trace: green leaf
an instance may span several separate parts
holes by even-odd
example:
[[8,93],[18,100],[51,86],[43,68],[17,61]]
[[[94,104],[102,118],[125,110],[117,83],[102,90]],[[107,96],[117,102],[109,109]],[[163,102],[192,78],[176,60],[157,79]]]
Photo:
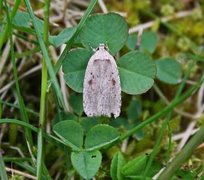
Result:
[[98,118],[96,117],[81,117],[79,121],[82,126],[84,130],[85,134],[94,126],[98,124],[100,124],[100,121],[101,123],[99,116]]
[[[16,29],[21,30],[21,31],[33,34],[35,34],[35,32],[32,26],[31,27],[32,21],[29,14],[26,12],[17,11],[17,12],[13,19],[12,23]],[[37,24],[40,31],[41,32],[43,32],[43,24],[44,24],[42,20],[35,16],[34,18],[36,19]]]
[[[147,52],[153,53],[155,51],[157,44],[158,40],[157,35],[155,32],[149,31],[145,31],[142,35],[141,44],[140,46],[140,50],[144,52],[145,51],[149,51]],[[135,50],[137,41],[138,41],[137,35],[135,34],[130,34],[128,37],[127,44],[126,42],[127,47],[131,50]]]
[[146,155],[141,155],[133,159],[128,162],[122,167],[122,171],[123,175],[128,176],[130,176],[141,175],[144,171],[147,161],[148,156]]
[[72,152],[71,155],[71,160],[72,164],[77,171],[83,178],[87,179],[91,179],[97,172],[100,166],[102,158],[100,151],[88,152],[85,151],[81,152]]
[[83,112],[83,99],[82,94],[74,93],[72,93],[69,98],[69,102],[73,110],[77,115],[82,116]]
[[124,129],[125,128],[126,129],[128,125],[128,120],[126,118],[119,116],[121,117],[113,118],[111,119],[110,124],[112,126],[116,128]]
[[154,82],[153,78],[155,77],[156,69],[155,63],[148,56],[143,53],[136,51],[132,51],[121,57],[118,61],[120,75],[122,91],[123,91],[128,94],[141,94],[145,92],[151,88]]
[[52,122],[52,125],[58,124],[57,123],[62,121],[65,120],[76,120],[79,118],[77,116],[70,112],[59,111],[55,116]]
[[181,80],[182,71],[181,68],[180,64],[175,60],[171,58],[163,58],[156,61],[157,73],[157,78],[161,81],[170,84],[176,84],[180,82]]
[[125,179],[125,178],[121,172],[121,170],[124,164],[125,164],[125,160],[121,152],[117,152],[114,156],[111,163],[111,167],[110,171],[111,177],[113,180],[121,180]]
[[90,151],[97,149],[98,149],[107,145],[110,144],[115,141],[119,138],[119,134],[117,130],[114,128],[108,125],[103,124],[99,124],[91,128],[88,132],[85,139],[85,148]]
[[20,27],[25,27],[29,28],[30,26],[30,22],[31,20],[29,14],[25,12],[17,11],[15,17],[14,15],[13,22],[12,21],[13,25]]
[[56,47],[58,47],[63,44],[70,40],[74,33],[75,33],[76,29],[76,27],[72,27],[70,28],[66,28],[57,35],[51,36],[49,36],[49,42]]
[[136,100],[132,100],[127,108],[127,114],[128,120],[133,121],[138,119],[141,114],[142,110],[140,101]]
[[179,169],[175,174],[172,179],[177,179],[192,180],[197,178],[195,177],[194,177],[192,172],[189,170],[187,170]]
[[78,37],[85,47],[90,48],[90,47],[94,48],[98,47],[100,43],[103,43],[107,45],[110,51],[113,55],[115,54],[124,46],[128,36],[128,27],[126,22],[123,17],[117,14],[113,13],[109,13],[107,14],[99,14],[90,16],[87,20],[85,24],[80,32]]
[[64,78],[68,86],[72,89],[77,92],[82,93],[83,89],[83,82],[86,68],[89,60],[92,54],[92,52],[84,49],[76,49],[67,53],[67,54],[62,65],[62,69],[64,73]]
[[163,167],[160,162],[154,161],[153,162],[147,174],[148,177],[152,177],[156,175],[161,169]]
[[66,121],[62,121],[54,125],[53,130],[55,134],[59,137],[69,146],[74,150],[78,151],[82,149],[84,134],[84,133],[83,129],[81,125],[75,121],[71,120],[64,120]]
[[[144,177],[142,178],[142,176],[144,172],[148,158],[148,155],[140,155],[126,163],[122,168],[122,173],[127,179],[127,177],[131,179],[140,179],[144,179]],[[147,174],[147,179],[149,179],[149,177],[152,177],[160,171],[162,167],[161,164],[155,161],[154,161],[152,165]]]

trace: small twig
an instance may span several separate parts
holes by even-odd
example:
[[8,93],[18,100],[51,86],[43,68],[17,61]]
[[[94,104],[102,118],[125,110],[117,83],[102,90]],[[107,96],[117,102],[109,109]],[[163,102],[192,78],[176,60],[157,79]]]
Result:
[[189,138],[190,137],[192,132],[194,128],[197,123],[197,122],[202,115],[202,114],[204,110],[204,103],[202,106],[202,102],[204,94],[204,83],[203,83],[199,90],[197,99],[198,103],[197,101],[197,107],[198,111],[197,112],[194,116],[193,120],[189,125],[185,132],[185,134],[182,139],[177,148],[178,151],[180,151],[186,143]]
[[197,102],[197,106],[198,110],[202,110],[203,103],[202,105],[204,94],[204,85],[203,83],[199,91],[198,92]]
[[3,137],[4,137],[4,134],[7,128],[6,129],[7,125],[6,124],[4,125],[5,124],[1,125],[0,130],[0,145],[1,145]]
[[[169,100],[167,99],[161,91],[156,85],[156,83],[153,87],[156,92],[163,101],[168,105],[170,104]],[[194,116],[189,113],[181,111],[181,110],[175,107],[174,110],[176,113],[181,115],[182,116],[186,117],[190,119],[195,118]]]
[[[62,94],[65,102],[65,105],[67,112],[72,112],[72,108],[70,106],[68,101],[69,97],[69,95],[66,84],[64,79],[64,75],[62,71],[62,67],[59,72],[60,78],[60,85],[62,90]],[[64,51],[65,45],[62,45],[60,50],[61,50],[60,54]]]
[[25,158],[25,156],[19,147],[14,146],[10,146],[9,144],[9,148],[17,151],[22,158]]
[[[172,140],[176,141],[181,139],[185,136],[185,132],[177,134],[172,137]],[[198,128],[191,131],[191,136],[197,132],[198,130]]]
[[9,40],[6,44],[1,57],[0,62],[0,74],[1,74],[7,59],[10,51],[10,45]]
[[[71,112],[71,107],[69,106],[68,99],[69,95],[67,90],[66,85],[64,78],[64,75],[61,69],[60,69],[59,73],[60,83],[61,88],[63,97],[64,98],[65,106],[67,112]],[[58,61],[56,60],[60,57],[58,57],[54,48],[52,48],[51,52],[50,50],[52,58],[54,61]],[[65,45],[62,45],[60,50],[62,53],[63,49],[64,51]]]
[[[166,22],[176,19],[182,18],[187,16],[191,16],[193,14],[193,10],[188,10],[190,11],[182,11],[170,16],[164,17],[160,19],[162,23],[163,22]],[[131,34],[132,33],[138,32],[141,28],[143,29],[147,29],[151,27],[155,24],[156,21],[152,21],[142,24],[136,26],[129,29],[129,33]]]
[[188,80],[185,82],[190,85],[192,85],[196,84],[196,81]]
[[[188,127],[184,133],[183,137],[179,144],[177,148],[177,151],[180,151],[184,146],[193,132],[193,130],[195,126],[196,125],[199,118],[195,119],[190,123]],[[199,113],[197,114],[200,118],[202,113],[200,114],[201,113]]]
[[4,91],[1,96],[0,99],[3,100],[6,96],[8,91]]
[[[19,78],[19,80],[23,79],[24,77],[28,76],[33,73],[41,69],[42,66],[40,65],[38,65],[33,68],[22,74]],[[2,93],[7,90],[13,85],[15,84],[15,81],[14,80],[12,81],[6,85],[2,88],[0,89],[0,93]]]
[[185,146],[176,156],[167,166],[162,172],[157,179],[159,180],[168,179],[172,177],[173,175],[181,166],[193,153],[198,146],[204,141],[204,126],[201,126],[197,133],[195,134]]
[[13,174],[17,174],[27,178],[36,180],[38,179],[34,176],[27,173],[22,172],[18,170],[14,170],[16,169],[6,167],[6,171],[9,172],[11,172]]
[[104,0],[98,0],[98,3],[103,12],[104,13],[108,13],[107,7],[106,6],[103,1]]
[[87,7],[89,4],[89,2],[84,0],[75,0],[71,3],[73,3],[77,5],[83,6],[83,7],[87,8]]
[[135,49],[138,50],[139,50],[142,42],[142,39],[143,29],[142,26],[138,33],[138,36]]
[[127,147],[128,143],[128,139],[126,139],[122,142],[121,147],[121,152],[126,152]]

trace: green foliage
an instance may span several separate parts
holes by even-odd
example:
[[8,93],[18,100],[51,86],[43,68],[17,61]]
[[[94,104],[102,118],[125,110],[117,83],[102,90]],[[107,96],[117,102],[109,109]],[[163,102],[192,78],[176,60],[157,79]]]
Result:
[[139,156],[129,161],[124,165],[122,169],[122,173],[126,176],[132,176],[141,175],[143,173],[147,160],[148,156],[147,158],[147,155],[143,155]]
[[174,177],[172,177],[172,180],[183,179],[188,180],[192,180],[197,178],[195,177],[194,177],[193,173],[191,171],[185,170],[179,169],[181,170],[179,170],[176,172]]
[[[148,155],[140,155],[128,161],[124,159],[124,158],[121,152],[119,152],[114,155],[114,156],[111,163],[111,176],[113,180],[117,180],[134,179],[144,179],[144,177],[143,175],[146,165],[148,159]],[[147,175],[146,179],[150,179],[160,170],[161,166],[159,163],[155,162],[151,168],[148,172],[148,177]]]
[[[32,26],[32,20],[29,14],[30,13],[18,11],[17,12],[13,19],[12,23],[14,27],[15,28],[23,32],[34,34],[35,34],[35,31]],[[43,21],[38,18],[35,15],[35,19],[40,32],[43,32]]]
[[99,125],[97,125],[91,128],[86,135],[85,144],[85,148],[88,150],[93,150],[98,149],[107,145],[119,139],[119,135],[118,131],[114,128],[110,126],[101,124]]
[[83,126],[84,130],[86,133],[94,126],[101,123],[100,118],[94,117],[81,117],[80,120],[80,124]]
[[[156,70],[154,62],[150,57],[142,53],[143,52],[132,51],[121,57],[117,62],[118,62],[121,81],[122,92],[123,91],[129,94],[141,94],[145,92],[151,88],[154,82],[153,78],[155,77]],[[126,30],[122,31],[120,27],[120,31],[115,31],[115,29],[118,29],[118,24],[125,28],[126,26],[119,15],[113,14],[112,13],[105,15],[101,15],[91,16],[87,21],[78,37],[79,40],[86,46],[98,47],[100,43],[105,43],[105,38],[109,39],[111,40],[106,42],[108,47],[113,54],[119,50],[124,44],[126,38],[123,38],[120,43],[120,38],[124,37],[127,32]],[[74,90],[78,92],[82,92],[83,88],[83,81],[86,67],[92,52],[84,49],[76,49],[69,52],[66,56],[63,65],[63,69],[65,80],[68,86]],[[151,33],[147,33],[144,39],[145,40],[150,36],[151,38]],[[147,44],[147,41],[144,41],[144,48]],[[96,22],[98,22],[101,26],[96,26]],[[153,50],[153,47],[150,47],[150,50]],[[91,32],[96,33],[91,35]],[[155,37],[153,33],[153,40]],[[103,30],[103,33],[100,31]],[[111,38],[109,36],[110,34]]]
[[64,74],[64,78],[68,86],[77,92],[81,93],[83,90],[83,81],[85,73],[85,70],[88,63],[88,61],[92,54],[93,53],[88,50],[82,49],[76,49],[67,53],[64,62],[62,66]]
[[[140,94],[145,92],[152,87],[152,86],[154,82],[153,78],[154,78],[156,71],[154,61],[153,61],[146,55],[140,52],[134,51],[131,52],[121,57],[118,61],[121,83],[122,91],[123,91],[129,94]],[[82,92],[83,90],[83,81],[86,67],[89,59],[91,55],[91,52],[87,50],[83,49],[76,49],[71,51],[67,54],[67,55],[63,64],[63,71],[65,75],[64,76],[66,82],[68,86],[77,92]]]
[[81,176],[86,179],[91,179],[97,172],[100,166],[102,158],[100,151],[95,151],[89,152],[84,151],[80,152],[72,152],[71,155],[71,160],[74,167]]
[[92,151],[98,149],[99,149],[110,144],[119,139],[119,135],[118,131],[114,128],[108,125],[102,124],[96,125],[92,127],[91,126],[93,125],[89,125],[90,129],[86,130],[86,134],[84,134],[84,130],[82,126],[80,124],[73,120],[66,120],[59,122],[54,125],[53,130],[55,133],[60,138],[64,141],[66,145],[70,146],[73,150],[78,151],[82,150],[82,148],[86,149],[88,151]]
[[152,61],[150,57],[140,52],[134,51],[132,51],[121,57],[118,61],[120,75],[122,91],[123,91],[128,94],[141,94],[145,92],[151,88],[154,82],[154,79],[156,71],[156,67],[154,61]]
[[121,171],[122,168],[125,163],[125,160],[121,152],[117,152],[114,156],[111,163],[111,169],[110,173],[113,180],[123,180],[124,178],[124,176]]
[[30,17],[28,13],[24,12],[17,11],[17,12],[13,19],[13,22],[12,22],[14,26],[19,27],[25,27],[29,28],[30,26]]
[[72,27],[70,28],[66,28],[61,31],[58,35],[49,36],[49,41],[53,46],[58,47],[63,44],[70,40],[73,35],[76,31],[76,27]]
[[171,58],[163,58],[156,61],[157,73],[157,78],[161,81],[170,84],[177,84],[181,81],[181,77],[182,73],[180,64],[175,60]]
[[[84,130],[80,124],[75,121],[71,120],[66,120],[58,123],[54,125],[53,130],[57,136],[63,140],[66,145],[71,147],[73,151],[78,151],[76,152],[72,152],[71,158],[73,166],[77,170],[80,175],[86,179],[89,179],[95,175],[101,163],[101,154],[99,151],[95,151],[114,142],[119,139],[119,135],[118,131],[114,128],[110,126],[106,125],[102,125],[102,124],[94,126],[86,133],[86,137],[84,134]],[[85,150],[82,149],[84,148]]]
[[4,162],[1,154],[0,155],[0,175],[1,179],[8,180],[8,179],[6,171]]
[[127,116],[128,120],[129,120],[133,121],[138,119],[142,112],[141,105],[140,101],[136,100],[132,100],[129,105],[127,109]]
[[[156,33],[152,31],[146,31],[142,34],[140,48],[139,46],[140,51],[146,52],[146,51],[150,53],[155,53],[153,52],[157,49],[156,48],[158,42],[158,38]],[[134,50],[136,48],[136,44],[138,41],[138,36],[135,34],[130,34],[128,37],[128,39],[126,45],[130,50]]]
[[109,14],[105,14],[93,15],[88,18],[85,24],[80,32],[78,36],[79,41],[87,48],[97,48],[101,42],[107,45],[110,51],[113,55],[117,53],[124,45],[127,39],[128,35],[128,27],[126,22],[120,15],[113,13],[107,13]]
[[[0,119],[0,124],[11,124],[10,129],[1,126],[2,134],[1,139],[3,143],[1,147],[3,158],[0,152],[0,179],[7,179],[6,170],[7,165],[12,163],[17,170],[20,166],[21,170],[43,179],[61,178],[69,179],[75,172],[70,165],[70,161],[81,177],[85,179],[108,179],[110,175],[113,180],[144,179],[144,170],[149,169],[145,173],[146,179],[150,179],[163,168],[155,159],[167,162],[174,151],[178,141],[170,141],[172,134],[182,131],[187,127],[189,122],[184,120],[190,115],[184,111],[190,110],[190,114],[196,109],[188,108],[195,105],[192,94],[199,89],[204,79],[197,80],[202,73],[204,59],[202,42],[203,38],[203,26],[202,3],[197,9],[191,9],[190,1],[184,3],[169,1],[155,2],[155,6],[151,7],[152,2],[148,0],[142,1],[132,4],[129,0],[121,1],[107,1],[107,9],[116,12],[127,12],[129,24],[135,26],[155,20],[150,30],[146,30],[146,24],[139,43],[137,34],[129,34],[127,24],[124,18],[116,13],[96,14],[90,15],[98,0],[91,0],[89,5],[79,24],[75,26],[78,16],[73,22],[75,27],[67,28],[61,28],[64,22],[58,21],[62,32],[56,33],[55,25],[48,18],[56,13],[49,13],[49,1],[45,0],[45,10],[43,16],[34,14],[29,0],[25,0],[25,5],[28,13],[18,8],[25,6],[17,0],[12,4],[4,0],[0,4],[0,55],[4,61],[0,62],[3,67],[13,67],[14,73],[7,72],[7,68],[0,68],[1,79],[0,88],[1,94],[0,117],[11,116],[22,120],[10,119]],[[102,43],[106,44],[110,53],[114,56],[118,66],[122,90],[122,101],[121,116],[115,119],[104,117],[86,117],[83,113],[83,80],[88,61],[94,53],[93,48],[97,48]],[[203,177],[202,152],[198,146],[203,138],[203,129],[199,129],[199,135],[194,135],[172,162],[171,166],[166,167],[162,177],[176,179],[194,179]],[[71,111],[66,113],[62,91],[58,83],[57,72],[62,66],[65,81],[72,90],[68,89],[69,95],[68,102],[71,107]],[[42,72],[37,74],[37,78],[33,76],[36,81],[19,81],[18,72],[23,78],[29,74],[22,75],[26,70],[43,61]],[[168,129],[158,135],[158,130],[161,124],[156,122],[159,118],[163,119],[169,112],[173,113],[171,120],[168,125]],[[179,84],[187,89],[191,86],[185,84],[188,77],[193,83],[192,88],[183,93],[183,89],[177,86],[165,86],[165,83],[172,85]],[[59,52],[59,47],[66,43],[66,47],[55,65],[52,61]],[[48,127],[46,122],[51,122],[56,137],[44,130]],[[189,158],[194,153],[192,159],[193,167],[185,166],[181,167],[185,160]],[[155,77],[161,81],[150,92],[142,96],[137,96],[146,92],[153,86]],[[189,11],[179,20],[175,12],[185,10],[187,6]],[[10,81],[15,76],[16,89],[14,86],[11,90],[5,83]],[[188,99],[182,108],[176,110],[176,117],[172,111],[178,105]],[[161,15],[171,15],[170,22],[161,20]],[[153,149],[150,158],[143,153],[149,148]],[[182,92],[175,100],[171,99],[176,90]],[[121,144],[125,157],[117,150],[124,139],[129,139]],[[174,59],[178,53],[183,55],[181,63]],[[102,158],[100,150],[103,151],[105,166],[100,169]],[[12,146],[13,143],[23,157],[19,157]],[[186,70],[186,65],[193,63],[193,70]],[[49,45],[54,49],[55,53],[48,52]],[[26,134],[18,133],[22,129],[17,126],[22,126]],[[33,3],[35,10],[42,4]],[[49,81],[47,84],[47,69],[49,74]],[[167,98],[171,103],[165,106]],[[27,143],[21,143],[24,136]],[[35,116],[30,116],[27,112],[32,112]],[[43,153],[48,158],[44,162]],[[38,92],[41,86],[41,98]],[[13,100],[18,100],[18,104],[14,104]],[[167,147],[166,138],[170,139]],[[61,19],[65,20],[66,12]],[[39,125],[38,129],[31,124]],[[30,95],[36,87],[37,91]],[[71,152],[67,150],[67,146],[71,148]],[[159,57],[171,56],[165,59]],[[182,71],[187,73],[182,77]],[[160,91],[160,86],[165,88]],[[9,63],[11,58],[13,64]],[[96,12],[101,10],[96,8]],[[39,79],[41,75],[41,85]],[[177,120],[175,129],[175,119]],[[29,153],[32,157],[27,157]],[[13,175],[13,179],[18,177]],[[188,18],[189,14],[193,16]],[[134,155],[139,153],[143,155]]]
[[82,103],[83,99],[82,94],[74,93],[72,93],[69,98],[69,102],[71,106],[72,107],[74,112],[79,116],[82,116],[83,110],[83,101]]
[[75,121],[71,120],[65,120],[67,121],[62,121],[54,125],[53,130],[57,136],[58,136],[69,146],[74,150],[78,150],[82,149],[83,143],[84,133],[83,129],[80,124]]

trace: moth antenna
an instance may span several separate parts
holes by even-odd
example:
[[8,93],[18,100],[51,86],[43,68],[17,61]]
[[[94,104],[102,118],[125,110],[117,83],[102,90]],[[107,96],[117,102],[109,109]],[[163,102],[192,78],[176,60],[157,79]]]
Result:
[[90,44],[89,42],[89,47],[91,48],[93,52],[96,52],[98,48],[93,48]]
[[109,51],[108,42],[106,40],[105,46],[108,51]]

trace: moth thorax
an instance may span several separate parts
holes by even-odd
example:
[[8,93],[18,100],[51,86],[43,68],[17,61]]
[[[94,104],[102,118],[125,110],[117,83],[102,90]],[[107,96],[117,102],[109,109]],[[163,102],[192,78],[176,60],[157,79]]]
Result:
[[107,48],[105,44],[101,43],[102,44],[99,44],[98,50],[106,50],[107,52]]

